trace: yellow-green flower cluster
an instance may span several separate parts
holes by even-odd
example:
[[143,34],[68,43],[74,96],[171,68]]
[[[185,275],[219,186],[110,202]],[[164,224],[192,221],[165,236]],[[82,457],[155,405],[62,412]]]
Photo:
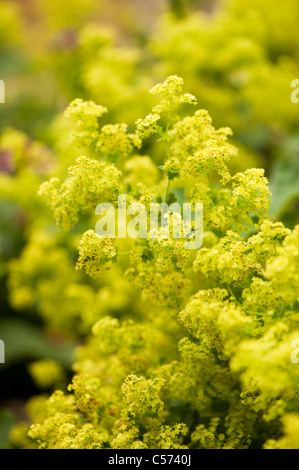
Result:
[[[9,288],[15,305],[37,305],[47,319],[60,296],[64,313],[73,329],[78,317],[83,333],[92,333],[77,350],[77,359],[73,367],[75,374],[66,392],[58,390],[45,402],[44,398],[28,404],[33,422],[24,447],[35,441],[40,448],[211,448],[286,447],[297,443],[294,433],[298,411],[298,367],[291,361],[292,343],[299,335],[298,315],[299,269],[298,226],[292,229],[268,218],[270,195],[267,179],[262,169],[251,169],[233,174],[229,172],[229,158],[237,153],[229,141],[230,130],[226,128],[215,129],[207,111],[199,110],[192,116],[179,117],[180,105],[196,103],[193,96],[183,93],[183,80],[176,76],[172,76],[152,89],[152,95],[158,95],[161,101],[145,119],[137,121],[135,133],[122,124],[98,127],[98,119],[103,109],[79,102],[72,108],[86,144],[93,149],[88,157],[79,157],[69,171],[69,178],[61,184],[57,177],[42,185],[40,193],[46,195],[59,225],[68,228],[77,223],[70,233],[53,237],[53,246],[47,241],[39,240],[34,253],[34,239],[18,261],[11,262]],[[143,202],[148,209],[151,202],[202,203],[204,207],[203,249],[185,250],[184,239],[174,238],[174,224],[182,225],[181,213],[171,212],[169,238],[163,238],[165,228],[159,228],[156,238],[125,240],[99,237],[91,228],[94,224],[92,213],[99,202],[115,202],[125,189],[128,202]],[[79,273],[69,274],[78,235],[82,233],[76,270],[83,268],[92,281]],[[41,385],[46,381],[37,364],[32,364],[32,372]],[[50,369],[47,386],[54,384],[54,368]],[[142,145],[140,155],[131,155],[134,146]],[[62,329],[66,319],[49,323]],[[15,437],[15,442],[24,438],[23,427]],[[155,135],[159,139],[155,145],[146,139]],[[61,281],[62,275],[70,280],[65,286]],[[89,124],[87,128],[81,128],[80,119]],[[90,117],[84,121],[84,112]]]
[[61,184],[58,178],[52,178],[47,182],[43,183],[39,191],[39,195],[46,197],[49,206],[53,209],[55,218],[58,225],[66,230],[70,230],[71,226],[78,222],[80,213],[88,209],[95,209],[96,205],[102,202],[116,202],[122,187],[120,180],[121,172],[112,164],[88,158],[84,156],[77,158],[75,165],[69,168],[69,178]]
[[197,104],[196,98],[192,95],[188,93],[182,93],[183,85],[184,83],[182,78],[175,75],[168,77],[163,83],[159,83],[150,90],[151,95],[157,95],[161,97],[161,102],[154,107],[151,113],[144,118],[136,121],[137,129],[137,135],[139,135],[143,140],[153,134],[163,134],[163,129],[158,122],[165,115],[167,119],[171,121],[176,118],[175,112],[180,105],[186,103],[193,104],[193,105]]
[[208,174],[215,171],[221,176],[224,183],[229,182],[230,176],[226,164],[232,156],[236,154],[236,149],[231,145],[227,143],[227,136],[231,135],[231,130],[228,128],[221,128],[217,130],[211,124],[211,118],[206,110],[199,110],[191,117],[187,117],[175,124],[172,131],[173,141],[171,148],[173,156],[181,161],[181,174],[186,177],[191,176],[197,176],[203,174]]
[[79,250],[79,257],[76,266],[78,270],[84,267],[87,274],[94,278],[98,277],[104,265],[106,270],[110,268],[117,255],[117,252],[114,239],[108,238],[103,238],[96,234],[93,230],[89,230],[83,235],[78,248]]
[[276,292],[279,291],[284,299],[289,303],[298,302],[299,292],[299,225],[297,225],[292,232],[286,236],[281,246],[279,246],[277,255],[268,260],[266,267],[266,276],[271,282]]
[[218,277],[220,283],[225,283],[229,285],[244,287],[250,284],[252,277],[257,274],[262,275],[263,270],[258,257],[252,248],[250,242],[243,241],[241,237],[236,233],[228,231],[226,236],[220,239],[219,243],[210,249],[206,248],[202,248],[198,253],[194,265],[194,269],[201,272],[207,276],[211,276]]
[[164,405],[159,396],[159,392],[164,382],[162,379],[151,379],[147,380],[143,377],[133,376],[135,375],[129,375],[122,386],[122,390],[124,398],[125,406],[123,410],[123,416],[136,417],[136,416],[147,417],[158,417],[163,410]]
[[138,148],[141,146],[141,142],[139,138],[136,134],[127,134],[127,124],[119,124],[113,125],[109,124],[102,127],[96,146],[100,152],[103,158],[113,162],[117,161],[121,157],[125,160],[133,150],[134,146]]
[[65,112],[66,117],[71,117],[75,121],[77,129],[71,136],[76,142],[80,147],[88,147],[90,146],[94,148],[97,144],[99,131],[99,125],[98,120],[103,114],[107,113],[107,109],[103,106],[97,105],[91,101],[85,103],[82,99],[77,99],[73,101]]

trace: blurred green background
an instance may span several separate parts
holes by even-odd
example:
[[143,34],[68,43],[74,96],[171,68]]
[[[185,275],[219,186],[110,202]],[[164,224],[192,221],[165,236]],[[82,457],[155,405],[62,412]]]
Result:
[[[84,231],[80,224],[67,235],[57,230],[51,214],[37,195],[39,185],[53,175],[65,175],[67,168],[75,159],[79,152],[69,144],[68,135],[72,125],[62,115],[70,101],[77,97],[109,107],[109,122],[128,122],[132,129],[137,118],[146,114],[152,108],[147,89],[170,74],[178,74],[184,79],[187,90],[196,95],[200,107],[208,110],[216,127],[230,126],[234,133],[233,140],[239,149],[239,155],[230,163],[233,172],[252,167],[265,167],[272,193],[271,218],[281,220],[291,229],[299,220],[299,105],[291,102],[291,81],[299,77],[299,9],[297,0],[263,0],[225,0],[221,1],[171,0],[152,0],[147,2],[135,0],[51,0],[1,0],[0,5],[0,77],[6,84],[6,102],[0,106],[0,337],[5,343],[5,364],[0,364],[0,447],[18,446],[17,440],[12,442],[9,435],[13,423],[29,420],[24,405],[29,398],[40,393],[50,393],[53,387],[67,382],[70,377],[75,347],[86,339],[93,323],[107,312],[118,317],[139,311],[133,292],[125,282],[117,284],[112,274],[96,282],[74,271],[78,235]],[[44,381],[38,369],[45,367]]]

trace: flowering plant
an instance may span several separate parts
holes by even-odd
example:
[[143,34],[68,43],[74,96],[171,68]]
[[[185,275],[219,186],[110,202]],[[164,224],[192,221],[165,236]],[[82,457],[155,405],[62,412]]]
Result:
[[[298,368],[290,361],[292,340],[299,335],[298,315],[299,259],[299,225],[292,230],[268,218],[270,191],[262,169],[251,169],[231,176],[228,165],[230,157],[237,151],[228,141],[230,128],[214,129],[208,112],[203,110],[181,118],[179,113],[196,104],[195,96],[183,92],[183,79],[172,75],[150,91],[161,98],[146,117],[137,121],[135,133],[122,124],[99,126],[103,108],[93,103],[74,100],[67,112],[77,125],[72,137],[94,157],[79,157],[63,183],[56,177],[42,184],[39,193],[53,209],[57,223],[68,230],[83,218],[91,223],[96,204],[104,200],[116,205],[118,192],[125,191],[129,202],[141,202],[147,206],[153,201],[171,202],[179,198],[192,204],[199,201],[204,206],[204,226],[203,247],[197,250],[185,250],[181,240],[167,238],[125,240],[99,237],[91,228],[86,231],[79,242],[79,258],[76,266],[97,280],[106,272],[130,285],[137,305],[134,312],[128,311],[125,300],[120,318],[99,311],[90,316],[90,321],[99,316],[86,343],[79,348],[74,368],[75,374],[67,393],[57,389],[48,400],[42,396],[31,399],[29,409],[34,423],[27,434],[42,448],[245,448],[249,447],[282,448],[298,445]],[[142,149],[153,135],[164,148],[165,157],[161,165],[152,157],[134,152]],[[38,366],[32,369],[38,380],[43,380]],[[53,376],[60,374],[49,363]]]

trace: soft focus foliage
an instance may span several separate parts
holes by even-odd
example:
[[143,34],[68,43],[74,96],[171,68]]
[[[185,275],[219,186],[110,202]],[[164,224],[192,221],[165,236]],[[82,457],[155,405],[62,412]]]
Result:
[[[16,363],[24,367],[29,389],[22,419],[15,426],[10,415],[0,415],[0,420],[11,432],[2,446],[18,448],[211,449],[276,448],[299,448],[299,365],[291,361],[294,340],[299,338],[299,292],[298,141],[298,107],[290,101],[290,82],[299,76],[298,10],[296,1],[226,0],[213,4],[209,13],[203,9],[166,11],[150,31],[134,29],[124,14],[117,31],[98,20],[105,2],[74,0],[61,7],[61,2],[38,1],[31,13],[39,20],[28,25],[30,14],[12,2],[0,1],[0,59],[9,98],[1,110],[0,161],[0,337],[7,345],[7,357],[0,380],[6,382],[5,370]],[[162,228],[155,239],[102,239],[94,230],[97,220],[95,207],[105,201],[117,207],[118,195],[126,193],[127,204],[156,202],[203,203],[203,248],[186,251],[183,239],[163,238]],[[181,223],[181,213],[172,212],[170,221]]]

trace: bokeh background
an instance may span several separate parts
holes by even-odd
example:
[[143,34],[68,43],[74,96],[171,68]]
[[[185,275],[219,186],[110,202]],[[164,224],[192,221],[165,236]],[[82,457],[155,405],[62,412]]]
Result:
[[[85,341],[94,322],[106,314],[121,318],[142,316],[142,309],[127,282],[111,273],[96,282],[73,270],[77,256],[76,243],[84,229],[84,221],[68,234],[57,230],[51,213],[37,194],[40,184],[54,174],[65,176],[67,168],[79,154],[68,138],[72,125],[62,113],[75,97],[93,101],[109,108],[109,122],[127,122],[132,129],[137,118],[145,115],[153,106],[147,90],[170,74],[177,74],[183,78],[187,90],[198,98],[199,106],[208,110],[216,127],[230,126],[233,130],[233,142],[239,149],[239,154],[230,162],[232,173],[252,167],[263,167],[269,180],[272,197],[270,213],[273,220],[281,220],[292,229],[299,219],[299,105],[291,102],[291,81],[299,77],[299,15],[298,0],[211,0],[112,0],[7,0],[0,3],[0,79],[4,80],[6,88],[6,102],[0,105],[0,337],[5,343],[6,363],[0,365],[0,447],[18,447],[18,437],[10,437],[14,423],[29,421],[30,399],[39,394],[48,394],[57,386],[64,387],[71,377],[76,347]],[[163,158],[150,141],[148,150],[155,154],[158,163]]]

